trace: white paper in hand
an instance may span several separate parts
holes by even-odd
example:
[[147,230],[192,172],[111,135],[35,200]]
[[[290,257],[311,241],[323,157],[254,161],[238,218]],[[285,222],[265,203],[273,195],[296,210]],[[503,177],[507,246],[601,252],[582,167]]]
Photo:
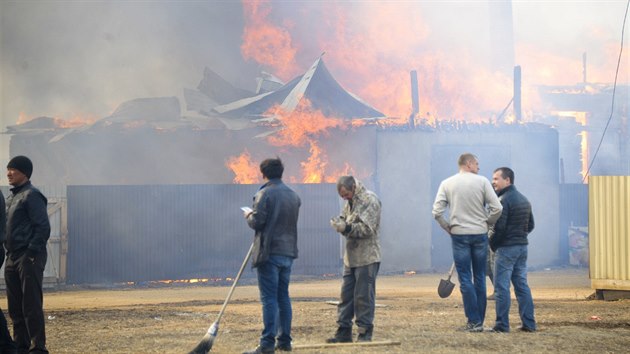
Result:
[[241,210],[247,213],[254,211],[249,207],[245,206],[244,206],[240,208],[242,209]]

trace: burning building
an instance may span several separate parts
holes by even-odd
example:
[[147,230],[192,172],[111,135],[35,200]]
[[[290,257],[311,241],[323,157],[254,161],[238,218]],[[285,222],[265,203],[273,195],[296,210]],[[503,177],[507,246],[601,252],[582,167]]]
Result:
[[[236,249],[222,237],[231,226],[213,227],[230,218],[225,212],[239,213],[236,204],[249,203],[247,196],[255,191],[249,184],[261,183],[257,163],[265,157],[279,155],[285,162],[285,179],[302,191],[309,183],[333,183],[341,174],[354,174],[379,194],[383,203],[382,227],[383,269],[387,271],[442,269],[450,264],[449,240],[431,218],[431,205],[440,181],[457,171],[457,157],[465,151],[479,155],[482,174],[489,178],[497,166],[512,166],[517,172],[519,189],[527,194],[535,208],[537,228],[531,236],[530,265],[538,266],[558,263],[561,239],[558,234],[558,131],[550,126],[533,123],[504,124],[440,121],[433,123],[420,119],[412,126],[391,120],[356,96],[344,90],[327,69],[322,58],[318,58],[306,72],[285,84],[277,83],[275,89],[251,93],[230,88],[227,83],[207,68],[198,89],[186,89],[187,114],[182,115],[179,100],[173,97],[139,99],[123,103],[111,115],[84,126],[69,128],[56,125],[54,120],[41,118],[29,124],[7,127],[11,135],[11,151],[29,155],[39,169],[34,182],[40,185],[68,185],[69,231],[68,272],[71,280],[83,282],[95,277],[77,272],[108,261],[107,256],[121,253],[106,247],[127,244],[125,259],[142,259],[143,250],[134,250],[132,239],[154,238],[165,229],[186,245],[179,248],[189,262],[168,269],[183,269],[180,273],[158,272],[149,277],[204,277],[198,272],[211,266],[204,258],[203,246],[229,259],[239,259],[224,251]],[[322,184],[323,191],[311,193],[304,203],[309,212],[303,215],[305,225],[312,225],[303,234],[312,244],[304,249],[306,260],[309,252],[332,253],[338,261],[340,244],[328,229],[327,219],[337,213],[339,200],[332,185]],[[131,214],[140,219],[137,225],[153,225],[152,221],[192,213],[199,218],[179,217],[161,228],[123,227]],[[106,216],[108,208],[113,208],[117,201],[108,199],[113,195],[125,205],[140,205],[128,213]],[[172,195],[181,209],[162,213],[150,209],[166,203],[162,195]],[[121,281],[125,274],[115,273],[96,277],[100,281]],[[202,187],[234,184],[243,184],[241,192],[225,192],[229,187]],[[201,194],[219,203],[218,209],[193,197]],[[322,208],[309,206],[322,196],[328,199]],[[170,236],[166,234],[157,238],[166,240],[155,252],[160,253]],[[313,269],[330,272],[329,268],[313,265]],[[142,281],[142,274],[126,275]],[[154,197],[132,197],[144,193]],[[185,203],[189,196],[196,202]],[[147,262],[130,267],[137,269]],[[236,203],[232,209],[224,207]]]

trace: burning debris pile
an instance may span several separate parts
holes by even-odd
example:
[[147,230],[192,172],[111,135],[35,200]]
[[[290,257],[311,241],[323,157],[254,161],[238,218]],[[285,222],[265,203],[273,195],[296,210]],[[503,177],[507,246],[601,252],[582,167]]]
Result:
[[[40,183],[59,184],[59,172],[63,171],[63,184],[190,183],[256,183],[259,179],[256,162],[268,155],[283,155],[300,167],[300,171],[292,173],[288,179],[293,182],[316,183],[335,180],[340,173],[359,172],[361,158],[352,158],[330,166],[323,140],[331,135],[331,130],[347,131],[385,119],[384,115],[354,95],[343,89],[330,73],[320,56],[305,73],[285,84],[268,74],[260,81],[258,94],[236,88],[207,68],[197,90],[185,89],[186,108],[191,114],[182,117],[180,103],[176,97],[142,98],[124,102],[110,116],[80,125],[62,125],[62,120],[42,117],[24,124],[8,127],[7,133],[13,134],[12,147],[30,156],[53,173],[41,177]],[[202,178],[168,178],[164,171],[191,163],[200,166],[204,173]],[[122,175],[109,173],[122,168],[138,172]],[[327,170],[335,166],[340,166],[337,172]],[[217,166],[224,166],[225,171],[219,172]]]
[[[515,122],[513,116],[500,120],[492,115],[485,121],[458,119],[438,119],[429,112],[418,114],[418,97],[412,97],[414,114],[406,121],[386,115],[343,88],[326,67],[323,57],[319,57],[305,72],[286,83],[269,73],[263,73],[258,79],[257,91],[253,92],[235,87],[209,68],[204,69],[203,77],[196,89],[184,88],[185,110],[183,116],[179,99],[174,97],[140,98],[122,103],[111,115],[100,119],[75,119],[68,121],[55,118],[42,117],[8,127],[6,133],[12,134],[11,149],[32,157],[45,173],[38,176],[40,184],[147,184],[236,183],[260,183],[257,162],[268,156],[279,155],[288,161],[287,181],[294,183],[334,182],[339,175],[350,173],[365,179],[375,175],[374,159],[370,154],[372,143],[362,144],[357,141],[366,138],[375,141],[376,131],[425,131],[433,133],[523,131],[535,130],[535,123]],[[578,91],[566,87],[541,89],[542,97],[565,110],[585,101],[578,98],[587,95],[601,107],[606,87],[589,85]],[[581,147],[569,142],[562,156],[571,170],[584,171],[588,157],[586,134],[582,134]],[[200,172],[192,175],[171,174],[171,170],[187,169],[194,165]],[[575,119],[586,125],[586,114],[575,114]],[[539,121],[554,124],[550,119]],[[363,152],[356,146],[366,146]]]
[[[50,127],[54,120],[41,119],[42,125],[39,130],[20,130],[28,125],[12,127],[11,149],[29,155],[39,167],[36,182],[40,185],[106,185],[256,184],[261,182],[257,163],[268,156],[281,156],[286,167],[283,179],[292,184],[334,182],[341,174],[353,174],[379,192],[385,206],[382,223],[384,236],[383,247],[388,270],[427,269],[444,266],[439,261],[448,259],[448,245],[440,233],[432,229],[429,206],[437,182],[454,172],[456,157],[464,151],[475,151],[486,166],[526,166],[535,160],[540,169],[519,169],[523,188],[537,189],[540,193],[531,193],[532,203],[549,205],[548,196],[557,194],[557,185],[539,186],[540,181],[558,181],[557,131],[548,126],[534,123],[500,124],[491,121],[474,123],[417,116],[413,125],[382,113],[344,89],[329,72],[320,56],[305,73],[284,84],[260,84],[267,89],[253,94],[237,89],[207,69],[197,89],[185,89],[187,114],[182,115],[179,99],[172,97],[135,99],[122,104],[109,116],[79,127]],[[532,259],[532,264],[544,264],[556,258],[557,250],[550,247]],[[540,222],[540,231],[546,234],[558,229],[555,218]]]

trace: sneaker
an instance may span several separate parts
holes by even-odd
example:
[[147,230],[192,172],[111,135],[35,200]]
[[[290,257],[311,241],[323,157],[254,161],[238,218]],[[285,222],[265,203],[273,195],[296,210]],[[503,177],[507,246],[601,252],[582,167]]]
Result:
[[259,345],[254,349],[251,351],[246,351],[242,353],[244,354],[274,354],[274,348],[264,348]]
[[372,327],[368,328],[363,328],[359,327],[359,333],[357,338],[357,342],[368,342],[372,341],[372,337],[373,329]]
[[290,344],[281,344],[277,343],[275,347],[275,350],[278,351],[288,351],[288,352],[292,351],[292,345]]
[[339,327],[336,332],[334,336],[334,337],[329,338],[325,341],[328,343],[349,343],[353,341],[352,336],[352,327]]
[[465,328],[466,331],[474,333],[483,332],[483,325],[480,323],[472,324],[474,323],[468,323]]
[[536,332],[536,329],[534,329],[522,326],[522,327],[519,328],[520,331],[527,332]]
[[509,329],[507,329],[500,327],[496,326],[491,329],[491,332],[496,333],[509,333]]

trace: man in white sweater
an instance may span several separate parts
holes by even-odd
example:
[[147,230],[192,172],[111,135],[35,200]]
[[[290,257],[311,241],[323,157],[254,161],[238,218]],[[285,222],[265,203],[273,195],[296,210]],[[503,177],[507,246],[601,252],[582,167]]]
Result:
[[[459,173],[442,181],[439,187],[433,207],[433,216],[444,230],[451,236],[453,256],[457,270],[467,323],[465,329],[471,332],[482,332],[487,302],[485,277],[488,248],[488,228],[497,221],[501,214],[502,206],[488,179],[477,174],[479,170],[479,163],[477,157],[470,153],[465,153],[458,158]],[[449,219],[443,217],[448,207]]]

